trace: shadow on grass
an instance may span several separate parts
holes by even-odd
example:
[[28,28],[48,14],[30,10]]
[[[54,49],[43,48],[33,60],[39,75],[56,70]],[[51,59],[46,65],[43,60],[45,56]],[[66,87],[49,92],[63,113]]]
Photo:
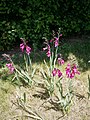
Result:
[[65,59],[67,62],[69,54],[73,54],[76,58],[78,62],[79,66],[82,70],[82,71],[86,71],[86,70],[90,69],[90,62],[89,64],[90,58],[90,38],[86,38],[82,39],[72,39],[64,40],[62,44],[60,49],[62,54],[62,56],[63,54]]
[[[60,53],[62,54],[66,62],[68,60],[68,56],[71,54],[73,54],[76,58],[78,62],[80,68],[82,68],[82,71],[85,71],[89,69],[90,67],[90,63],[87,61],[90,61],[90,38],[77,39],[73,38],[75,39],[65,39],[61,41],[59,48]],[[19,65],[24,64],[23,57],[22,59],[22,54],[19,48],[11,51],[1,52],[0,53],[0,67],[4,66],[5,65],[7,61],[4,59],[3,59],[1,55],[4,53],[5,53],[9,54],[12,58],[14,62],[14,63]],[[43,63],[44,58],[46,61],[50,60],[46,57],[45,52],[39,50],[35,52],[32,52],[31,55],[32,63],[36,63],[38,64]]]
[[[62,55],[66,62],[68,59],[70,58],[68,58],[70,54],[74,55],[76,59],[78,62],[78,64],[82,71],[86,71],[86,70],[90,69],[90,63],[87,61],[90,61],[90,38],[86,38],[80,39],[81,38],[78,38],[74,39],[66,39],[62,40],[59,47],[59,51]],[[44,53],[39,51],[40,52],[38,52],[34,54],[32,54],[32,58],[33,58],[32,60],[33,62],[42,63],[44,59],[47,61],[49,60]]]

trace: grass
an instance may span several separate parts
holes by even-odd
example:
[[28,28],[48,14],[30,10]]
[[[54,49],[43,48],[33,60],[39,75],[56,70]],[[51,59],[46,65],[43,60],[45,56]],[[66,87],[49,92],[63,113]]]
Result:
[[[0,120],[13,118],[11,119],[15,120],[13,119],[18,115],[17,119],[16,117],[15,119],[20,120],[27,120],[28,118],[23,116],[27,115],[28,116],[25,111],[21,109],[19,111],[19,107],[18,105],[18,110],[16,111],[17,108],[14,104],[14,108],[12,109],[11,109],[13,105],[11,102],[13,100],[15,104],[17,98],[18,97],[14,97],[18,95],[15,94],[18,93],[19,97],[23,99],[23,96],[25,92],[26,94],[26,101],[25,106],[30,105],[33,111],[37,111],[40,116],[43,116],[44,120],[52,120],[50,119],[56,120],[57,116],[58,118],[62,115],[59,110],[55,110],[55,106],[46,101],[47,97],[46,97],[44,89],[42,89],[43,85],[44,84],[40,85],[38,83],[39,88],[34,86],[33,86],[30,88],[26,86],[25,87],[12,84],[11,79],[12,81],[12,77],[8,72],[7,68],[5,67],[6,61],[7,60],[3,59],[0,55],[1,62],[0,60],[0,115]],[[90,60],[90,39],[86,39],[86,38],[83,40],[75,40],[71,39],[67,40],[63,40],[60,46],[59,50],[62,54],[65,60],[65,64],[63,68],[61,68],[63,72],[63,70],[68,62],[74,62],[78,64],[79,68],[81,73],[80,76],[76,76],[76,80],[72,82],[75,82],[74,90],[76,94],[77,97],[75,97],[74,105],[71,110],[70,114],[68,117],[64,117],[63,120],[70,119],[72,119],[72,115],[75,120],[77,120],[84,119],[89,120],[90,116],[89,112],[90,110],[90,102],[88,99],[88,75],[90,75],[90,63],[87,62]],[[41,78],[39,70],[40,70],[42,66],[45,70],[45,67],[43,63],[43,61],[45,58],[47,62],[48,61],[45,55],[45,54],[42,53],[42,51],[37,51],[39,52],[33,53],[31,55],[32,60],[34,67],[35,65],[38,69],[36,77],[35,75],[35,80],[40,82],[40,80],[42,84],[43,80],[42,78]],[[22,67],[23,62],[21,54],[21,52],[15,53],[16,52],[13,53],[9,52],[7,53],[12,54],[12,58],[15,63],[15,64],[19,65],[19,63]],[[81,109],[82,106],[82,111],[78,111],[80,112],[77,111]],[[30,120],[33,120],[31,117]],[[81,101],[78,100],[81,99]],[[29,107],[28,110],[30,109]],[[11,114],[10,112],[11,110]],[[56,113],[56,117],[55,115]],[[83,117],[82,115],[83,113]],[[79,119],[78,117],[79,115]]]
[[4,81],[3,82],[0,78],[0,120],[4,120],[7,116],[8,119],[7,113],[11,114],[10,113],[10,97],[15,88],[8,80],[8,82]]

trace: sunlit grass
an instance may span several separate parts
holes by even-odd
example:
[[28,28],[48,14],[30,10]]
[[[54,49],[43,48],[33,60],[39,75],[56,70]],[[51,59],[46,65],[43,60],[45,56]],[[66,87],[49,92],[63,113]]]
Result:
[[[63,57],[65,60],[65,64],[61,66],[57,65],[56,68],[59,68],[65,76],[65,70],[68,63],[73,63],[77,64],[80,71],[80,75],[78,76],[77,74],[74,80],[75,84],[79,85],[75,88],[75,92],[79,93],[83,95],[87,98],[89,90],[88,92],[88,75],[90,75],[90,63],[87,62],[90,60],[90,41],[88,40],[87,42],[83,41],[82,43],[76,42],[71,43],[69,42],[63,43],[60,49],[60,51],[63,55]],[[20,82],[19,84],[18,81],[14,82],[12,81],[13,75],[13,74],[11,75],[8,71],[8,70],[5,65],[6,63],[6,61],[5,60],[1,60],[0,63],[0,107],[1,111],[8,111],[9,109],[9,102],[10,104],[9,98],[9,94],[10,96],[12,92],[17,91],[15,87],[12,85],[17,84],[16,87],[19,87],[24,85]],[[44,69],[47,73],[47,69],[43,61],[45,59],[48,65],[49,65],[49,61],[48,59],[42,51],[38,51],[38,53],[33,53],[33,51],[31,55],[33,67],[37,69],[36,72],[35,77],[34,75],[34,80],[37,84],[35,85],[41,87],[40,84],[44,85],[44,80],[41,73],[42,69]],[[12,57],[13,60],[17,66],[20,65],[23,67],[24,63],[22,56],[22,55],[15,53]],[[84,85],[84,87],[82,90],[82,86]],[[35,90],[34,91],[32,90],[34,95]],[[28,89],[27,91],[24,91],[27,93]],[[22,94],[25,92],[23,91],[21,92],[23,92]],[[30,87],[28,86],[27,86],[28,88]],[[3,120],[3,119],[4,118],[0,119]],[[80,81],[81,83],[78,82]],[[33,85],[32,87],[34,87]],[[36,89],[38,88],[34,88]],[[30,94],[29,92],[28,94]]]

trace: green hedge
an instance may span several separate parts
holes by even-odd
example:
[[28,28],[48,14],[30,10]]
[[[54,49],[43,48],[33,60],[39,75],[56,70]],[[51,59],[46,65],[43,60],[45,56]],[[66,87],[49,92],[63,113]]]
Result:
[[84,34],[90,31],[90,0],[7,0],[1,0],[0,7],[0,17],[1,15],[0,24],[0,50],[4,50],[9,49],[13,46],[13,43],[19,43],[19,38],[22,37],[29,40],[29,41],[34,45],[32,46],[36,48],[41,46],[43,42],[42,39],[43,36],[47,36],[49,38],[51,34],[52,30],[56,30],[60,27],[64,36],[72,35],[76,33]]

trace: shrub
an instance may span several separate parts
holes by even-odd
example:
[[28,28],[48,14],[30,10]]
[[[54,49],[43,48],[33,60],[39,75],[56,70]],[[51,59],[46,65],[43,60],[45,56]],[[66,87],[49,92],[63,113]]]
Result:
[[47,0],[43,1],[39,0],[31,0],[33,1],[27,0],[23,0],[25,1],[19,0],[8,0],[10,1],[5,0],[1,0],[0,6],[1,11],[0,14],[2,17],[0,21],[0,28],[1,26],[0,35],[1,33],[0,48],[1,50],[5,49],[9,49],[12,44],[15,41],[19,38],[22,37],[32,41],[33,47],[37,48],[39,46],[43,44],[42,36],[46,36],[50,37],[50,34],[52,29],[57,31],[58,28],[61,27],[63,32],[64,37],[65,36],[71,35],[75,34],[76,33],[81,34],[88,33],[90,30],[90,14],[89,12],[90,0],[76,1],[78,0],[69,0],[65,1],[61,0]]

